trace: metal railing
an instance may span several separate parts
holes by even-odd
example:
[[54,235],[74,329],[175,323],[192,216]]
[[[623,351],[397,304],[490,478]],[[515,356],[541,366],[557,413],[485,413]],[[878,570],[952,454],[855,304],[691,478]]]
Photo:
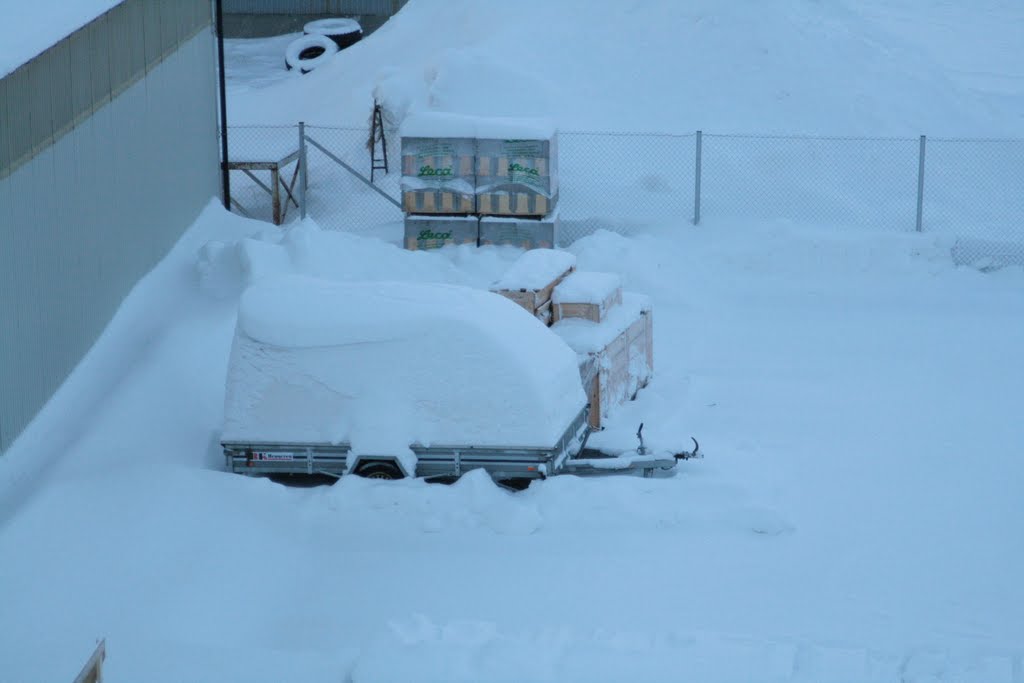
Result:
[[[764,135],[728,135],[697,132],[683,135],[566,131],[559,134],[559,211],[562,227],[560,241],[566,244],[602,228],[627,233],[648,225],[679,224],[729,225],[739,222],[782,221],[826,227],[880,231],[918,231],[986,241],[996,250],[1018,251],[1024,240],[1024,139],[871,138]],[[324,228],[371,233],[382,226],[400,221],[400,143],[391,133],[389,151],[391,172],[370,183],[369,132],[363,129],[305,125],[302,136],[298,127],[232,127],[230,137],[249,150],[264,148],[270,154],[279,152],[282,140],[296,150],[305,139],[308,176],[305,211]],[[242,178],[232,192],[243,206],[252,201],[256,217],[267,213],[266,193]]]

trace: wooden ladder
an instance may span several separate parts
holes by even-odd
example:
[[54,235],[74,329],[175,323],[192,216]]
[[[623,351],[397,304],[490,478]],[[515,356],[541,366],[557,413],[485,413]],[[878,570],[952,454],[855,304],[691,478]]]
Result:
[[[388,167],[387,146],[381,105],[375,101],[372,119],[372,125],[370,142],[371,168],[371,183],[374,182],[376,170],[383,170],[386,175],[389,171]],[[380,148],[380,155],[378,158],[378,144]]]

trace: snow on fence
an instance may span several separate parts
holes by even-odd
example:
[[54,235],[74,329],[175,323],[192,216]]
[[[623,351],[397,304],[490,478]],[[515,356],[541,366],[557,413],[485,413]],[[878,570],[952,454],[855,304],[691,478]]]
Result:
[[[788,221],[844,229],[927,232],[969,239],[986,245],[991,253],[1019,254],[1024,238],[1024,139],[864,138],[767,135],[728,135],[697,132],[684,135],[563,131],[559,135],[561,241],[568,243],[602,228],[625,233],[653,224],[728,224],[732,222]],[[398,134],[388,133],[389,174],[378,173],[371,187],[369,133],[366,129],[305,125],[308,164],[306,212],[325,228],[373,233],[402,222],[401,210],[381,194],[400,200],[401,152]],[[265,146],[268,151],[300,142],[299,126],[287,127],[231,127],[228,138],[243,139],[248,153]],[[268,219],[271,210],[266,191],[239,174],[232,174],[232,198],[253,217]]]

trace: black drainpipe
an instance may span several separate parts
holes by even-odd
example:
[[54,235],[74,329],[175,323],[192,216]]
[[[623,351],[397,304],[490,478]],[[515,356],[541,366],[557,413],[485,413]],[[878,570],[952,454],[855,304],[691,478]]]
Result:
[[215,0],[217,45],[219,65],[219,98],[221,142],[221,169],[224,207],[230,212],[230,184],[228,164],[228,132],[226,110],[226,92],[225,69],[223,25],[223,11],[222,0]]

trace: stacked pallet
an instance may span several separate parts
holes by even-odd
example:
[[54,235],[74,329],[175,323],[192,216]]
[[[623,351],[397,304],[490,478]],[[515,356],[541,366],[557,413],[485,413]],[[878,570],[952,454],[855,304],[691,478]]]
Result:
[[553,294],[557,286],[575,271],[575,258],[571,253],[547,249],[534,249],[523,254],[504,275],[501,279],[492,285],[491,290],[515,302],[548,326],[552,324],[553,319],[552,300]]
[[557,132],[553,123],[537,120],[491,119],[480,123],[477,142],[476,185],[477,210],[480,215],[480,245],[513,245],[527,249],[556,247],[559,223],[557,211],[558,181]]
[[409,214],[455,215],[472,215],[476,213],[475,198],[475,179],[476,143],[473,131],[473,119],[449,114],[429,113],[409,117],[403,122],[401,131],[402,173],[401,183],[403,209]]
[[[556,210],[558,187],[557,162],[557,132],[553,124],[541,120],[470,117],[439,112],[427,112],[408,116],[402,125],[402,208],[406,212],[405,245],[408,249],[434,248],[448,244],[513,245],[527,249],[553,248],[557,242],[558,218]],[[431,216],[435,222],[426,227],[416,216]],[[476,233],[469,239],[469,223],[476,223]]]
[[472,120],[451,115],[425,114],[408,118],[402,125],[401,138],[402,166],[402,207],[406,214],[404,243],[406,248],[411,250],[436,248],[449,244],[478,244],[478,223],[475,200],[475,137],[464,132],[472,127]]

